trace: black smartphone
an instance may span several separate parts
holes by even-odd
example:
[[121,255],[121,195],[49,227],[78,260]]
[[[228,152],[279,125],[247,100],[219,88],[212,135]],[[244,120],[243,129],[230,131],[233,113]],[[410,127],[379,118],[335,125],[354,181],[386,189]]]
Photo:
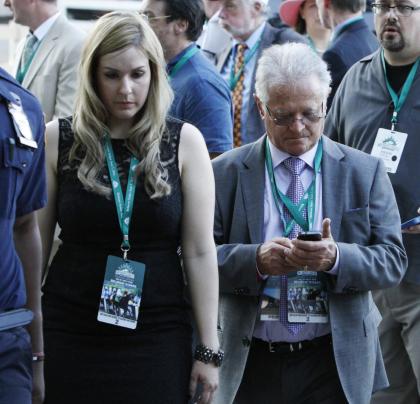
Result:
[[322,239],[322,233],[318,231],[308,231],[306,232],[302,232],[298,234],[297,239],[305,241],[321,241]]

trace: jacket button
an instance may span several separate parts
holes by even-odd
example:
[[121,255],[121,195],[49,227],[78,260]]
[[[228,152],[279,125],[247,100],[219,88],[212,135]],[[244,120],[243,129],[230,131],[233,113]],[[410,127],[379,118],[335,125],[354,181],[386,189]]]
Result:
[[242,340],[243,345],[247,347],[248,345],[249,347],[251,342],[250,339],[248,337],[244,337]]

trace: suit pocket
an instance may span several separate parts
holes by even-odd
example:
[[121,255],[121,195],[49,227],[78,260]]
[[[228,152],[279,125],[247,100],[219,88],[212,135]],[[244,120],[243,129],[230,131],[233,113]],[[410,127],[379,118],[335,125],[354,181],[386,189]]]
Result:
[[370,230],[369,211],[369,206],[364,206],[366,207],[355,208],[347,211],[343,214],[341,226],[340,241],[347,242],[355,243],[365,245],[369,243],[371,228]]
[[376,305],[374,303],[372,307],[372,308],[363,320],[364,331],[366,337],[369,335],[377,333],[377,329],[382,319],[382,317]]

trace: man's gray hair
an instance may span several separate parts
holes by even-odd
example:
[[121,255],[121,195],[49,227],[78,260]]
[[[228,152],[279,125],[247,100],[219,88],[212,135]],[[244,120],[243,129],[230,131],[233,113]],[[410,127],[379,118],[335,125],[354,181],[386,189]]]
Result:
[[299,84],[305,78],[317,77],[320,81],[324,97],[328,96],[331,78],[327,65],[308,45],[299,43],[288,43],[283,45],[274,45],[264,50],[258,62],[255,87],[257,96],[262,102],[267,103],[269,89],[273,87],[291,87]]
[[268,14],[270,10],[270,8],[268,5],[268,0],[242,0],[244,4],[246,4],[250,6],[252,6],[256,3],[259,3],[261,7],[260,11],[260,15],[265,16],[265,18]]

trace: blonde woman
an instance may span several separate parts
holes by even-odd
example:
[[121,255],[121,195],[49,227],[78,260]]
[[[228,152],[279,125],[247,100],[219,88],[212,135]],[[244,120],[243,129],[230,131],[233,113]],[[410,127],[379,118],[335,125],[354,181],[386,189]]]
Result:
[[[200,402],[209,403],[218,383],[218,370],[222,357],[217,338],[216,324],[218,293],[218,280],[216,254],[212,233],[214,204],[214,183],[211,166],[203,138],[197,128],[166,117],[173,97],[165,73],[161,46],[146,21],[138,14],[114,12],[99,19],[86,43],[82,57],[80,83],[74,116],[53,122],[47,128],[47,165],[49,196],[48,206],[39,214],[44,244],[44,262],[47,262],[56,223],[60,225],[62,243],[52,261],[44,287],[43,306],[45,342],[46,403],[185,403],[200,384]],[[199,343],[192,361],[190,306],[183,289],[187,282],[198,333]],[[185,282],[178,248],[181,247]]]

